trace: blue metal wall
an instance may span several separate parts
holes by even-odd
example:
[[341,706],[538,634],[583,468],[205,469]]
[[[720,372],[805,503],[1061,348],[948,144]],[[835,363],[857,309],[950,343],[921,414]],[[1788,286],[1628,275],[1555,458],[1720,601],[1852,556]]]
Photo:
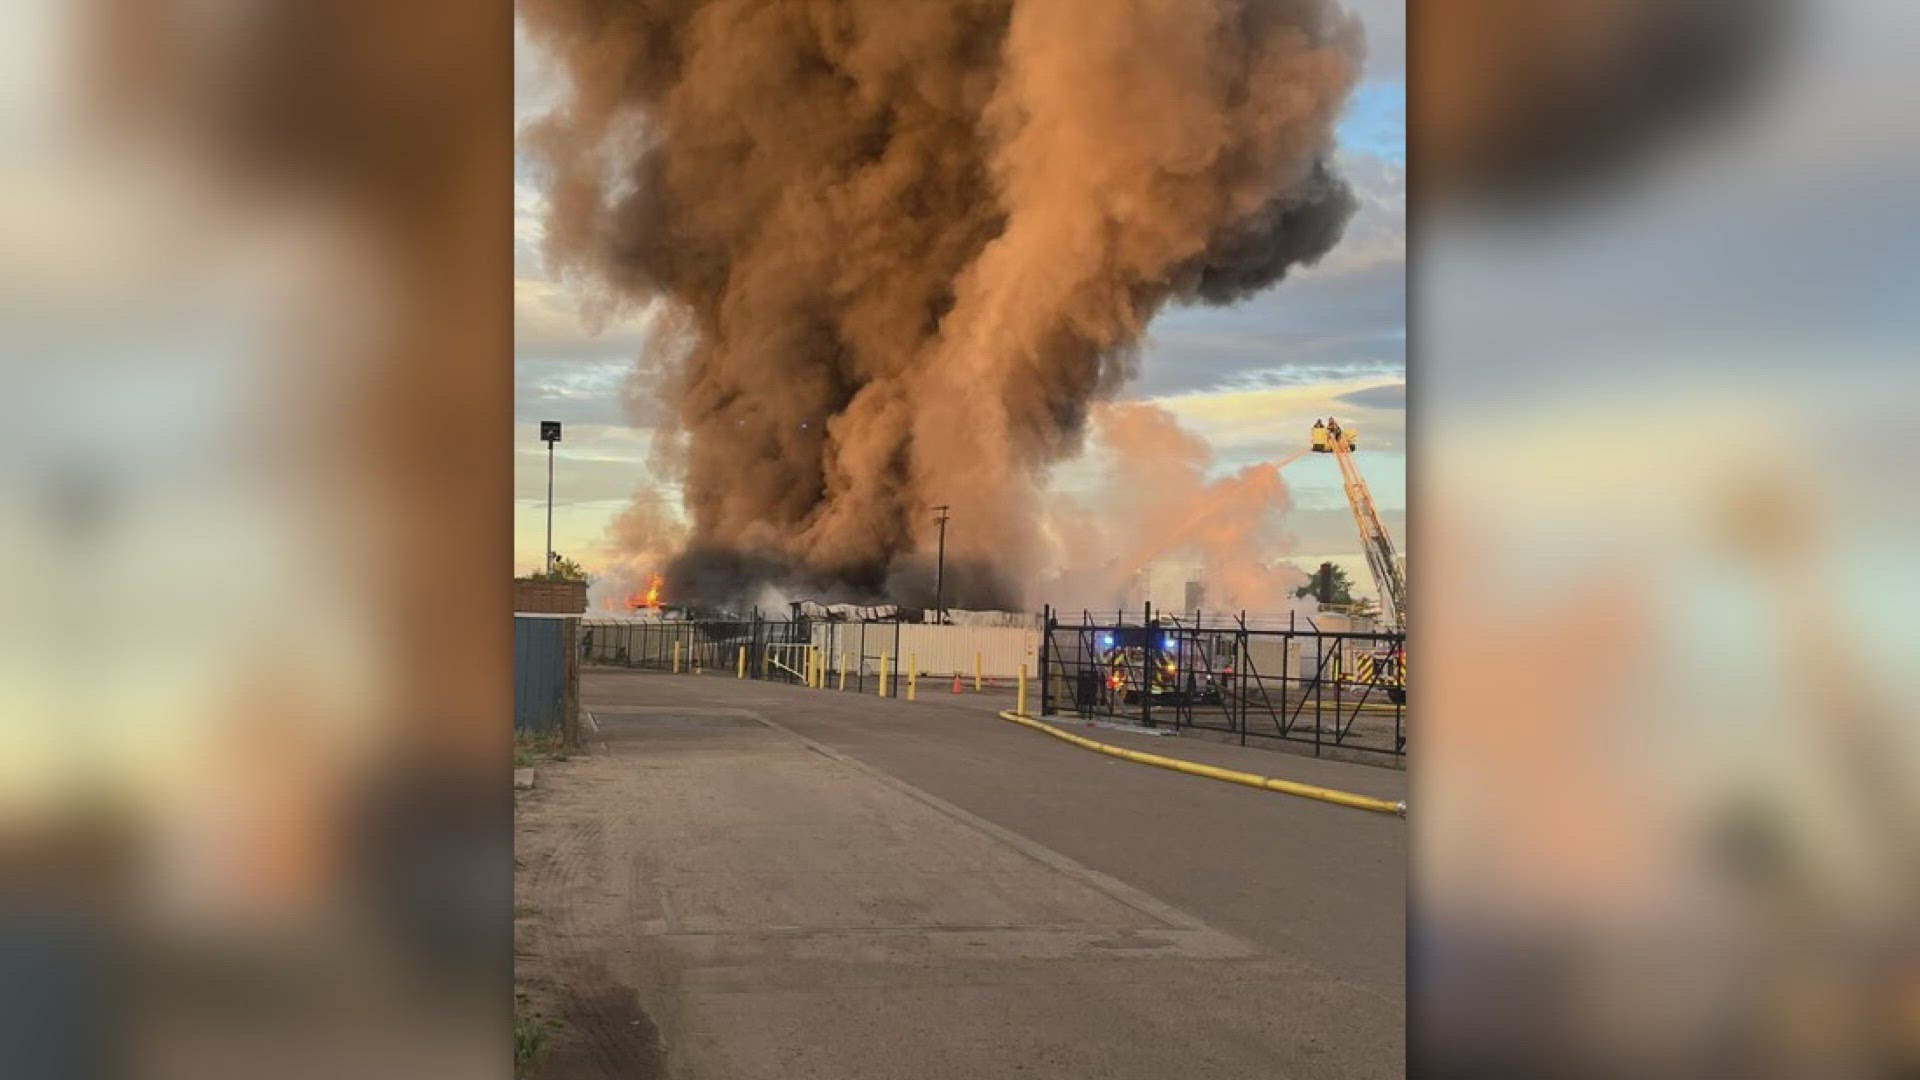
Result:
[[514,620],[514,725],[516,731],[559,731],[563,727],[568,661],[566,642],[566,621],[562,619],[516,616]]

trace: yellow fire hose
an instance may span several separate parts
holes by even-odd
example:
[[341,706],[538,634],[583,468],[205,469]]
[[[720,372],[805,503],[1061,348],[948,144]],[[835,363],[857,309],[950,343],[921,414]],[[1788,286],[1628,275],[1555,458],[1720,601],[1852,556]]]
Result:
[[1131,761],[1184,773],[1327,802],[1367,811],[1405,817],[1406,803],[1384,800],[1343,791],[1211,766],[1105,744],[1079,736],[1018,713],[1003,711],[998,714],[1002,719],[1029,727],[1090,750]]

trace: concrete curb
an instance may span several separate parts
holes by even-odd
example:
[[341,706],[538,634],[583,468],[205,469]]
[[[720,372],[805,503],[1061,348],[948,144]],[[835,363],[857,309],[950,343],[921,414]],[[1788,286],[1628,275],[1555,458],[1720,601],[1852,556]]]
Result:
[[998,714],[1001,719],[1034,729],[1090,750],[1131,761],[1207,778],[1308,798],[1366,811],[1404,817],[1407,811],[1405,802],[1394,802],[1343,791],[1210,766],[1097,742],[1013,712],[1003,711]]

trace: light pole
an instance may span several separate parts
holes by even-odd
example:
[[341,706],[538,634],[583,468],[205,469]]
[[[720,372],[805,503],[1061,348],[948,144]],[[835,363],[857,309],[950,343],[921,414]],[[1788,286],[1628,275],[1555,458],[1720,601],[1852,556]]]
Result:
[[561,438],[561,421],[541,421],[540,426],[541,439],[548,445],[548,480],[545,558],[546,575],[551,577],[553,572],[552,520],[553,516],[553,472],[554,446]]
[[936,572],[936,616],[938,625],[944,625],[944,541],[947,524],[949,520],[949,506],[943,504],[933,508],[938,514],[936,521],[939,531]]

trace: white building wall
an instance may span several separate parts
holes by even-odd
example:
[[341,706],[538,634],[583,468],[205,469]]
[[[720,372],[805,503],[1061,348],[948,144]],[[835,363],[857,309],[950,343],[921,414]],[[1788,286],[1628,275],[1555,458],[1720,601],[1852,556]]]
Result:
[[[909,663],[915,664],[924,677],[949,679],[957,672],[969,681],[973,677],[977,653],[984,679],[1000,681],[1013,681],[1024,663],[1030,676],[1036,675],[1040,633],[1036,628],[903,624],[899,626],[899,654],[890,660],[890,670],[903,671]],[[815,646],[824,650],[829,648],[829,625],[834,625],[832,649],[845,653],[850,671],[862,670],[859,655],[860,629],[858,625],[816,623],[811,630]],[[868,624],[865,671],[872,674],[877,668],[879,654],[893,652],[894,628],[891,624]],[[836,670],[841,661],[838,656],[829,656],[828,665]]]

